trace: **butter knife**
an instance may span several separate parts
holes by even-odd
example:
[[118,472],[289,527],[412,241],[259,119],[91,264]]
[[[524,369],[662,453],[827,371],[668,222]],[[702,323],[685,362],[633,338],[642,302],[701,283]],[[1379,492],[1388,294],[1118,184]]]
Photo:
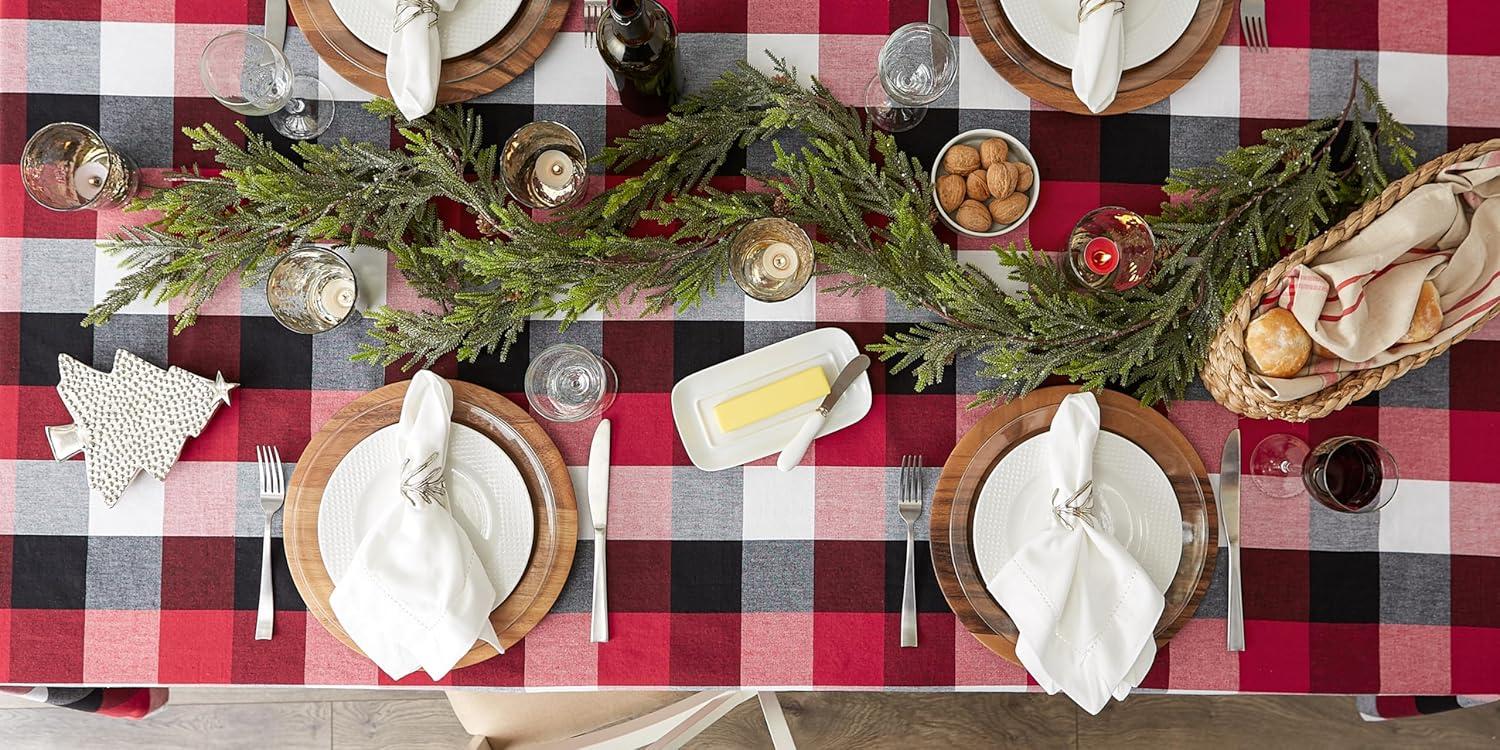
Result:
[[608,418],[600,421],[593,438],[587,470],[588,494],[589,505],[594,534],[593,602],[591,621],[591,642],[605,642],[609,641],[605,548],[609,479],[611,424]]
[[263,36],[279,49],[284,49],[287,26],[287,0],[265,0]]
[[1227,646],[1229,652],[1245,651],[1240,555],[1240,431],[1236,429],[1229,434],[1222,453],[1219,486],[1218,509],[1220,530],[1227,540],[1228,550],[1228,571]]
[[826,422],[829,413],[850,385],[862,375],[872,362],[867,355],[861,354],[848,362],[842,369],[831,387],[830,391],[814,413],[808,417],[798,432],[782,451],[777,461],[777,468],[786,473],[799,464],[804,454]]

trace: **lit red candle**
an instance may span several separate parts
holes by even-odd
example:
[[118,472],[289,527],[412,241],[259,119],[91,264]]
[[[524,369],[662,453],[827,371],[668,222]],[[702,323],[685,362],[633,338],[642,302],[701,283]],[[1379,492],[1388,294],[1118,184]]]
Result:
[[1111,273],[1117,266],[1119,262],[1119,254],[1117,245],[1113,240],[1107,237],[1099,236],[1089,241],[1085,248],[1084,261],[1089,270],[1102,276]]

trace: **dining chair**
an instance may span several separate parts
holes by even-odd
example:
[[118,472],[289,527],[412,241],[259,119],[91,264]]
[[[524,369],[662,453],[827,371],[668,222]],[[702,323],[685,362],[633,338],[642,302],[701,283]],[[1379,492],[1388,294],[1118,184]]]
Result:
[[503,748],[529,748],[533,750],[633,750],[640,748],[671,750],[682,747],[737,706],[753,698],[758,700],[775,750],[796,750],[776,693],[747,690],[688,692],[624,691],[517,693],[450,691],[446,694],[461,724],[472,736],[468,750],[499,750]]

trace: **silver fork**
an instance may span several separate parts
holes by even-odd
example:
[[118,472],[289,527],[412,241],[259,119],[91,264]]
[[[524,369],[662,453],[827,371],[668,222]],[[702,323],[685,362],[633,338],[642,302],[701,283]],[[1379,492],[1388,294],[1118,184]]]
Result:
[[270,640],[273,633],[274,611],[271,565],[271,527],[272,517],[282,506],[285,494],[285,482],[283,468],[278,449],[270,446],[256,446],[261,492],[261,502],[265,515],[259,603],[255,640]]
[[915,562],[913,524],[920,518],[923,508],[923,496],[921,471],[923,458],[917,454],[902,457],[901,470],[901,493],[898,505],[899,513],[906,526],[906,558],[901,621],[901,647],[917,647],[917,633],[915,591]]
[[591,48],[596,46],[596,32],[607,4],[601,0],[585,0],[582,11],[584,24],[583,39],[585,46]]
[[1266,9],[1265,0],[1241,0],[1240,7],[1240,14],[1242,37],[1250,48],[1256,51],[1265,51],[1269,49],[1266,22]]

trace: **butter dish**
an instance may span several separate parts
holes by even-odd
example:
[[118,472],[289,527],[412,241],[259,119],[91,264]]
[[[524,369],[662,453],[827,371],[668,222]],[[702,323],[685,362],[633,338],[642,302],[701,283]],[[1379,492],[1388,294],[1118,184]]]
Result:
[[[813,399],[732,431],[723,431],[715,414],[716,407],[725,402],[815,366],[821,368],[830,383],[845,365],[861,353],[849,333],[839,328],[821,328],[770,345],[714,365],[683,378],[672,390],[671,401],[676,429],[693,464],[704,471],[719,471],[778,453],[795,436],[807,416],[816,410],[821,400]],[[831,410],[818,438],[844,428],[862,419],[872,407],[872,389],[867,375],[862,375]]]

